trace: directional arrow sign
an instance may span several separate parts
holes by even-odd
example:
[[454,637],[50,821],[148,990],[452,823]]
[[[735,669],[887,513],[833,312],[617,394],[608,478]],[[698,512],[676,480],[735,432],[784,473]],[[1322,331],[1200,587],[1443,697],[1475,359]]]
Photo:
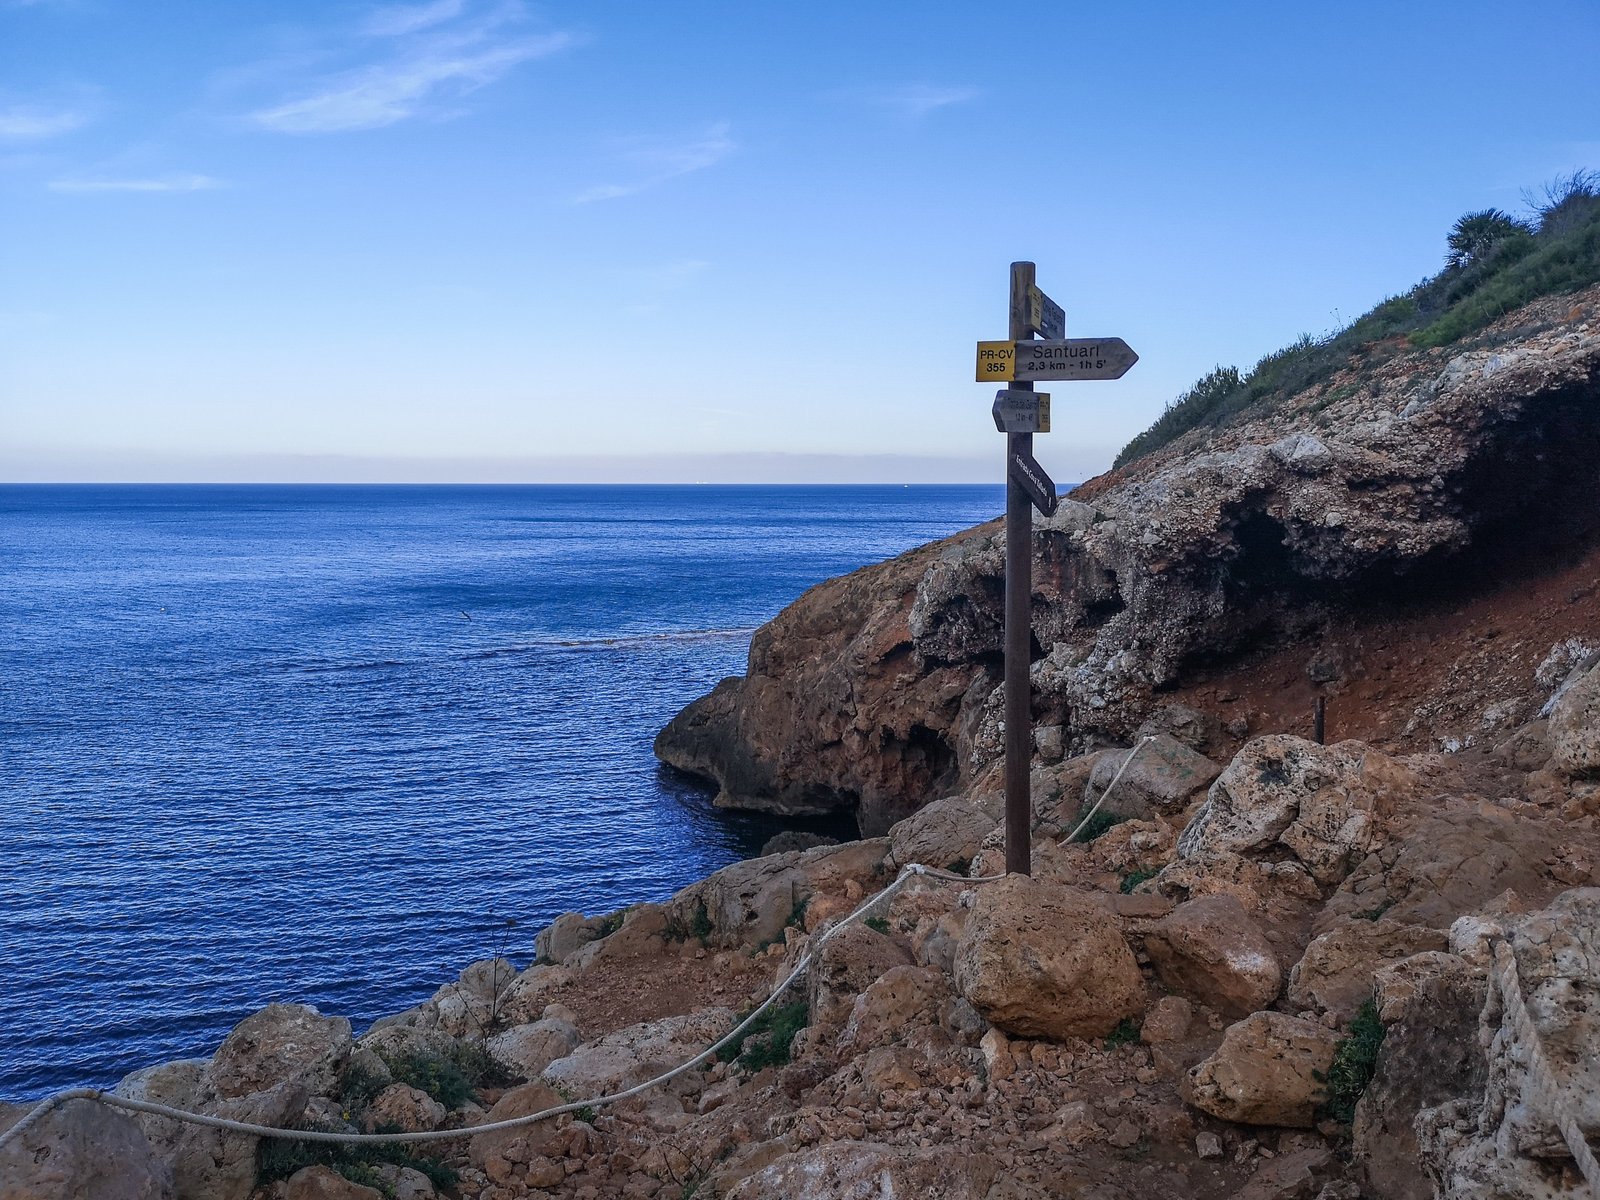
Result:
[[1027,323],[1030,331],[1046,339],[1065,339],[1065,310],[1035,286],[1030,286],[1027,293]]
[[1138,359],[1138,355],[1120,338],[1066,339],[1046,341],[982,341],[977,344],[976,376],[977,382],[1022,380],[1100,380],[1120,378]]
[[997,392],[992,411],[997,430],[1007,433],[1050,433],[1050,394],[1032,391],[1003,389]]
[[1054,482],[1030,454],[1022,452],[1014,452],[1009,455],[1008,471],[1010,475],[1023,489],[1036,509],[1046,517],[1053,515],[1057,509],[1059,502]]
[[1104,380],[1121,378],[1138,359],[1137,354],[1119,338],[1017,342],[1014,349],[1012,379],[1085,380]]

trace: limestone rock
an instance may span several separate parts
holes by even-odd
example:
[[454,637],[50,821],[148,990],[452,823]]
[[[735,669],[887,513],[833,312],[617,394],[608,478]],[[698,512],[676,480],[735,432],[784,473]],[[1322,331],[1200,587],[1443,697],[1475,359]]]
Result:
[[959,1147],[901,1148],[861,1142],[837,1141],[786,1154],[741,1182],[729,1195],[729,1200],[865,1200],[878,1197],[925,1197],[929,1200],[984,1200],[998,1172],[996,1163],[986,1154],[969,1152]]
[[601,936],[603,929],[603,917],[589,917],[580,912],[569,912],[557,917],[549,926],[539,932],[535,942],[535,953],[537,959],[559,964],[579,949]]
[[383,1193],[376,1189],[352,1182],[327,1166],[315,1165],[298,1170],[288,1181],[284,1193],[284,1200],[383,1200]]
[[486,1044],[492,1057],[526,1079],[536,1079],[550,1063],[571,1053],[579,1044],[581,1039],[577,1029],[567,1021],[556,1019],[542,1019],[535,1022],[517,1025],[490,1038]]
[[1338,1035],[1323,1026],[1281,1013],[1260,1011],[1229,1027],[1217,1052],[1189,1072],[1187,1100],[1197,1108],[1219,1118],[1241,1124],[1311,1128],[1323,1088],[1317,1077],[1325,1074],[1332,1062]]
[[580,1046],[575,1052],[551,1063],[543,1073],[543,1079],[580,1097],[596,1095],[633,1086],[689,1059],[731,1031],[736,1021],[733,1013],[725,1008],[714,1008],[690,1014],[662,1018],[627,1027]]
[[1211,759],[1225,761],[1231,757],[1230,748],[1233,740],[1218,717],[1183,704],[1167,704],[1156,708],[1143,720],[1134,733],[1135,741],[1151,735],[1167,735],[1199,754]]
[[[0,1200],[62,1200],[92,1197],[96,1200],[169,1200],[174,1196],[170,1169],[149,1143],[138,1125],[120,1112],[88,1100],[72,1100],[53,1110],[0,1152]],[[9,1120],[0,1115],[0,1133],[31,1111],[31,1106],[17,1109]]]
[[860,923],[852,923],[827,939],[818,950],[806,980],[810,1024],[822,1029],[837,1029],[848,1019],[857,997],[891,968],[909,965],[912,959],[905,949],[893,939]]
[[[477,1168],[488,1171],[492,1163],[525,1163],[534,1157],[560,1153],[567,1143],[567,1130],[572,1120],[570,1114],[527,1125],[478,1134],[472,1137],[468,1149],[469,1160]],[[485,1116],[483,1124],[491,1124],[511,1120],[562,1105],[566,1101],[548,1084],[533,1082],[508,1090]]]
[[1594,666],[1567,686],[1551,708],[1549,731],[1555,768],[1571,776],[1585,777],[1600,774],[1600,666]]
[[273,1004],[245,1019],[224,1040],[204,1072],[203,1088],[217,1099],[231,1099],[266,1090],[293,1079],[310,1094],[331,1093],[352,1050],[351,1024],[343,1017],[325,1017],[307,1005]]
[[1106,1036],[1123,1020],[1144,1012],[1146,986],[1113,914],[1092,894],[1014,874],[979,889],[956,952],[955,982],[963,997],[992,1024],[1014,1035],[1055,1039]]
[[1203,1003],[1225,1016],[1240,1017],[1268,1006],[1276,997],[1282,984],[1282,971],[1271,945],[1236,896],[1216,895],[1191,900],[1177,907],[1172,913],[1153,924],[1145,938],[1145,948],[1162,983],[1170,990]]
[[887,862],[893,870],[915,862],[947,870],[955,863],[966,863],[976,854],[983,839],[1003,817],[1003,794],[986,792],[977,795],[957,794],[935,801],[893,826],[889,834],[891,847]]
[[840,1047],[845,1053],[856,1054],[869,1047],[882,1045],[919,1026],[938,1024],[943,1007],[952,997],[946,976],[940,971],[919,966],[899,966],[887,971],[856,998],[839,1040]]
[[1291,851],[1320,884],[1338,883],[1363,856],[1380,844],[1385,823],[1400,801],[1413,798],[1424,789],[1420,779],[1396,762],[1356,741],[1326,747],[1285,733],[1258,738],[1246,744],[1213,783],[1206,802],[1184,830],[1177,845],[1180,857],[1204,860],[1222,854],[1259,854],[1276,848]]
[[714,946],[729,948],[775,942],[817,892],[843,892],[850,883],[867,891],[877,891],[886,881],[885,857],[890,848],[889,838],[877,838],[739,861],[678,892],[666,906],[667,927],[690,930],[702,923],[708,926],[707,939]]
[[[1115,790],[1101,807],[1101,811],[1124,817],[1142,818],[1154,813],[1171,814],[1183,811],[1195,793],[1207,787],[1222,771],[1220,766],[1167,734],[1158,734],[1128,750],[1106,753],[1098,759],[1085,791],[1083,804],[1085,812],[1101,796],[1121,769],[1122,773]],[[1123,767],[1131,755],[1132,762]]]
[[1148,1045],[1156,1045],[1180,1041],[1187,1035],[1193,1018],[1193,1005],[1182,996],[1164,996],[1157,1000],[1149,1009],[1142,1024],[1140,1036],[1142,1042]]
[[391,1126],[403,1132],[433,1131],[443,1125],[447,1115],[445,1107],[422,1090],[403,1083],[392,1083],[376,1095],[369,1106],[365,1118],[365,1130],[372,1132]]
[[1482,1091],[1421,1111],[1416,1124],[1422,1162],[1441,1195],[1450,1200],[1471,1195],[1548,1196],[1549,1165],[1570,1155],[1549,1114],[1564,1111],[1592,1144],[1600,1130],[1600,1058],[1593,1053],[1600,1032],[1600,887],[1567,891],[1540,912],[1502,919],[1515,960],[1517,979],[1538,1043],[1555,1079],[1551,1093],[1535,1085],[1529,1068],[1531,1040],[1518,1035],[1495,991],[1480,1015],[1478,1041],[1486,1071]]
[[1449,943],[1444,931],[1387,920],[1369,921],[1347,921],[1313,938],[1299,962],[1291,970],[1287,994],[1289,1003],[1296,1011],[1312,1009],[1332,1013],[1341,1025],[1349,1022],[1364,1001],[1373,997],[1373,973],[1382,965],[1425,951],[1443,951]]
[[1396,1200],[1431,1200],[1434,1191],[1419,1161],[1415,1121],[1419,1112],[1480,1090],[1486,1073],[1477,1038],[1478,1016],[1483,1007],[1487,984],[1484,975],[1457,956],[1428,950],[1378,969],[1376,979],[1379,1012],[1386,1029],[1373,1077],[1356,1108],[1352,1131],[1353,1151],[1373,1194]]

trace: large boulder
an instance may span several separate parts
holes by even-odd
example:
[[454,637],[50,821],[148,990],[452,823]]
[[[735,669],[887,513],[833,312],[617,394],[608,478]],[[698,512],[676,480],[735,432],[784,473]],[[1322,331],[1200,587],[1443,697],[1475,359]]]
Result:
[[1094,894],[1015,874],[979,888],[956,950],[954,980],[963,997],[989,1022],[1012,1035],[1059,1040],[1072,1037],[1100,1037],[1109,1034],[1121,1021],[1144,1012],[1146,993],[1144,981],[1112,911]]
[[686,1061],[729,1033],[737,1022],[733,1013],[725,1008],[710,1008],[700,1012],[657,1019],[624,1028],[581,1046],[571,1054],[552,1062],[543,1073],[543,1080],[584,1099],[636,1085]]
[[[121,1112],[89,1100],[72,1100],[60,1106],[22,1132],[0,1152],[0,1200],[169,1200],[174,1195],[170,1168],[145,1137],[139,1126]],[[0,1113],[0,1134],[32,1110],[21,1105],[9,1114]]]
[[1357,741],[1324,746],[1287,734],[1264,736],[1247,743],[1216,779],[1205,802],[1179,837],[1179,857],[1204,861],[1225,854],[1262,855],[1287,851],[1300,861],[1320,884],[1335,884],[1384,839],[1386,823],[1402,803],[1415,800],[1424,789],[1423,782],[1404,766]]
[[590,917],[580,912],[568,912],[559,916],[536,936],[535,953],[537,961],[558,964],[564,961],[579,949],[602,936],[605,930],[605,919],[600,916]]
[[1289,1004],[1296,1009],[1332,1013],[1341,1024],[1348,1023],[1363,1003],[1373,997],[1374,974],[1382,965],[1426,951],[1445,951],[1449,937],[1440,930],[1383,919],[1346,921],[1314,938],[1290,973],[1287,992]]
[[1186,1099],[1197,1108],[1221,1119],[1241,1124],[1304,1128],[1312,1127],[1323,1090],[1321,1079],[1331,1067],[1338,1035],[1318,1024],[1277,1012],[1258,1012],[1229,1027],[1218,1050],[1188,1073]]
[[365,1128],[369,1132],[392,1128],[405,1132],[435,1131],[444,1124],[447,1114],[444,1105],[419,1088],[403,1083],[392,1083],[377,1094],[368,1107],[364,1120]]
[[577,1029],[567,1021],[551,1018],[515,1026],[490,1038],[486,1047],[493,1058],[526,1079],[537,1078],[550,1063],[569,1054],[576,1049],[581,1040]]
[[730,1200],[875,1200],[879,1197],[918,1197],[927,1200],[984,1200],[998,1172],[997,1164],[987,1155],[959,1147],[903,1148],[868,1143],[832,1142],[789,1153],[744,1179],[729,1195]]
[[757,946],[781,940],[785,928],[798,922],[812,897],[819,893],[843,893],[852,887],[866,893],[880,889],[886,878],[885,858],[890,848],[889,838],[874,838],[833,846],[824,846],[737,862],[678,892],[665,907],[667,928],[701,936],[711,945],[726,948]]
[[314,1165],[296,1172],[285,1184],[282,1200],[383,1200],[383,1193],[377,1189],[353,1182],[325,1165]]
[[[573,1121],[570,1113],[557,1117],[508,1129],[494,1130],[473,1136],[468,1147],[469,1161],[497,1183],[509,1182],[516,1167],[524,1167],[532,1160],[560,1153],[566,1144],[566,1131]],[[562,1105],[566,1101],[548,1084],[533,1082],[512,1089],[503,1094],[483,1119],[483,1124],[490,1125],[529,1116]]]
[[1596,665],[1568,684],[1554,702],[1550,717],[1549,732],[1553,754],[1552,766],[1570,776],[1591,776],[1600,773],[1600,665]]
[[[1600,1039],[1600,888],[1581,888],[1564,893],[1542,911],[1501,922],[1514,960],[1513,982],[1523,998],[1531,1029],[1512,1019],[1495,970],[1491,970],[1491,998],[1480,1013],[1478,1040],[1486,1070],[1482,1090],[1422,1111],[1416,1122],[1422,1163],[1445,1200],[1483,1195],[1529,1198],[1555,1195],[1548,1182],[1554,1168],[1571,1157],[1555,1118],[1561,1113],[1591,1144],[1600,1133],[1600,1057],[1593,1052]],[[1537,1052],[1551,1073],[1550,1087],[1541,1086],[1531,1065]]]
[[1203,1003],[1225,1016],[1239,1017],[1269,1006],[1282,986],[1282,970],[1269,940],[1235,895],[1216,895],[1190,900],[1153,924],[1145,936],[1145,949],[1161,982],[1170,990]]
[[[311,1097],[335,1092],[353,1050],[350,1025],[344,1018],[324,1016],[310,1006],[275,1003],[245,1019],[231,1031],[211,1059],[196,1073],[193,1063],[178,1063],[129,1077],[119,1089],[132,1096],[157,1096],[178,1107],[246,1123],[287,1128],[300,1119]],[[170,1167],[177,1200],[246,1200],[254,1186],[258,1137],[156,1118],[142,1118],[149,1140]]]
[[858,996],[891,968],[909,965],[912,957],[898,941],[861,923],[851,923],[825,939],[817,950],[806,980],[809,1023],[821,1029],[837,1029],[847,1020]]
[[1433,1189],[1419,1161],[1415,1121],[1419,1112],[1481,1089],[1486,1071],[1476,1035],[1487,985],[1484,973],[1456,955],[1429,950],[1377,969],[1375,980],[1378,1010],[1386,1028],[1373,1077],[1357,1105],[1352,1131],[1352,1149],[1372,1194],[1390,1200],[1432,1200]]
[[1127,818],[1144,818],[1156,813],[1168,815],[1184,811],[1195,794],[1208,786],[1221,772],[1221,766],[1169,735],[1160,732],[1138,742],[1130,750],[1107,752],[1098,758],[1084,794],[1085,811],[1099,799],[1115,779],[1117,787],[1101,806],[1101,811]]
[[846,1054],[857,1054],[866,1049],[902,1038],[917,1027],[938,1025],[942,1009],[952,998],[948,980],[944,972],[926,967],[900,966],[887,971],[856,998],[839,1040],[840,1047]]
[[958,863],[964,865],[976,855],[983,840],[1003,817],[1003,794],[985,791],[977,795],[957,794],[933,802],[893,826],[889,833],[891,845],[888,862],[894,870],[914,862],[947,870]]

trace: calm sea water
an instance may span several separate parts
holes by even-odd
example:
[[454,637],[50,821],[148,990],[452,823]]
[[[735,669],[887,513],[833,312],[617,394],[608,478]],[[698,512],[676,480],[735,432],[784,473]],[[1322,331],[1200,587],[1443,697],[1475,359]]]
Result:
[[0,1098],[30,1098],[67,1085],[106,1085],[141,1065],[210,1051],[236,1021],[270,1001],[304,1001],[362,1022],[411,1006],[509,936],[509,956],[526,961],[536,929],[567,909],[602,912],[672,891],[758,848],[775,823],[716,812],[701,789],[657,767],[650,742],[673,712],[743,666],[750,632],[813,583],[995,516],[1004,507],[999,487],[592,487],[0,486]]

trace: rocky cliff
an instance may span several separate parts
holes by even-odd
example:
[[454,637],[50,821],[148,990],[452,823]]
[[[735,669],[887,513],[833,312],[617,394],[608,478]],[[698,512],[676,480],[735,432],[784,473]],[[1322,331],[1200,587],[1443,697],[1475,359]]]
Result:
[[[1300,646],[1314,681],[1339,687],[1354,670],[1339,647],[1319,646],[1336,627],[1357,644],[1364,628],[1404,610],[1450,610],[1510,579],[1540,574],[1592,545],[1600,514],[1592,500],[1600,480],[1600,287],[1527,305],[1451,352],[1409,350],[1399,340],[1365,346],[1333,377],[1266,410],[1252,408],[1221,428],[1198,431],[1078,489],[1034,529],[1033,703],[1044,746],[1073,752],[1130,735],[1164,694],[1230,678],[1268,649]],[[854,809],[864,833],[883,832],[897,817],[976,781],[997,756],[1003,555],[1000,529],[991,524],[814,588],[755,635],[745,676],[729,680],[679,715],[658,737],[656,752],[667,763],[717,782],[719,804],[791,813]],[[1251,732],[1283,723],[1281,714],[1241,713]],[[1463,732],[1432,724],[1408,733],[1443,738]]]

